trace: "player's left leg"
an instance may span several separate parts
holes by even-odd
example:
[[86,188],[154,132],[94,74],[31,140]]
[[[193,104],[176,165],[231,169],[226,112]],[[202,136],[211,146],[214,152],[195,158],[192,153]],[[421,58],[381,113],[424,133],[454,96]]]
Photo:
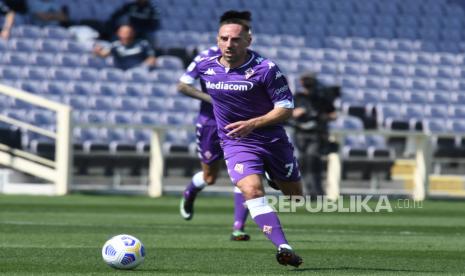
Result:
[[194,212],[194,203],[198,193],[204,188],[209,185],[213,185],[216,181],[217,177],[220,167],[220,159],[208,164],[201,162],[202,171],[195,174],[192,178],[191,182],[187,186],[184,191],[183,196],[180,203],[180,213],[182,217],[186,220],[192,219]]
[[239,188],[235,187],[234,190],[234,218],[233,231],[231,235],[231,240],[236,241],[248,241],[251,237],[244,231],[245,223],[249,213],[248,209],[245,203],[245,199],[242,193]]

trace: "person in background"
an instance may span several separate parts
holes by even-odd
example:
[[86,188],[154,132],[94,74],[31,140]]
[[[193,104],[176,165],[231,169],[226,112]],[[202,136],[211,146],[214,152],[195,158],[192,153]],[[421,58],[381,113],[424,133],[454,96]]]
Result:
[[321,196],[325,194],[322,184],[322,172],[324,171],[322,157],[329,150],[328,127],[329,122],[336,119],[337,115],[336,110],[333,103],[334,97],[339,92],[333,92],[335,89],[326,89],[319,86],[316,76],[312,73],[306,73],[301,76],[300,81],[302,90],[298,91],[294,97],[295,105],[292,115],[293,119],[291,123],[294,127],[294,142],[300,154],[299,162],[302,169],[302,174],[304,181],[307,194],[314,197]]
[[69,21],[68,10],[67,6],[62,6],[57,2],[53,0],[29,0],[28,4],[28,8],[31,21],[33,24],[41,26],[52,25],[59,25],[65,27],[69,27]]
[[114,59],[115,66],[123,70],[126,70],[138,67],[143,67],[151,70],[156,64],[155,52],[147,40],[140,39],[136,39],[134,28],[129,25],[123,25],[119,27],[117,34],[118,40],[113,42],[109,48],[104,47],[100,44],[96,44],[93,49],[93,53],[98,56],[104,58],[111,55]]

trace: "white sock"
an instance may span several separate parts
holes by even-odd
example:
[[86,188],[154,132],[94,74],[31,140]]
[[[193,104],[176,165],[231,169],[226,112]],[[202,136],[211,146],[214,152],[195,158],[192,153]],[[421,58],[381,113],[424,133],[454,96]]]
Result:
[[281,248],[290,249],[288,250],[293,250],[291,246],[287,244],[281,244],[280,246],[279,244],[279,249]]
[[249,200],[246,201],[246,204],[249,210],[251,217],[254,218],[259,215],[270,213],[275,211],[267,204],[265,196]]
[[193,185],[200,189],[203,189],[206,185],[207,187],[207,183],[204,181],[203,172],[198,172],[192,177],[192,181]]

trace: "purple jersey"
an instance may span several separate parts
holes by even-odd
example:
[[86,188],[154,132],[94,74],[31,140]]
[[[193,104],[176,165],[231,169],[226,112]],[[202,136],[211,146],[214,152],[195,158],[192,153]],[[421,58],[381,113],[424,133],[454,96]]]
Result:
[[[217,123],[219,135],[224,143],[234,143],[235,139],[231,138],[226,135],[229,131],[225,129],[225,126],[231,123],[249,119],[265,115],[275,107],[293,108],[293,97],[288,85],[287,81],[277,66],[271,61],[260,56],[253,51],[249,51],[249,58],[247,62],[240,67],[231,69],[223,66],[219,61],[220,55],[207,58],[203,58],[189,68],[185,75],[193,79],[198,76],[205,84],[207,91],[213,100],[213,110]],[[260,144],[274,142],[280,140],[289,140],[282,125],[279,124],[256,129],[247,136],[241,139],[241,142]]]
[[[213,46],[208,49],[203,51],[195,57],[188,67],[187,70],[180,79],[181,82],[191,85],[195,84],[195,80],[200,78],[200,76],[191,70],[196,67],[197,63],[205,58],[217,56],[221,54],[220,48]],[[199,115],[197,119],[197,123],[204,125],[216,125],[216,123],[213,111],[213,107],[211,104],[201,100],[200,110]],[[201,89],[203,92],[207,93],[204,81],[200,81]]]

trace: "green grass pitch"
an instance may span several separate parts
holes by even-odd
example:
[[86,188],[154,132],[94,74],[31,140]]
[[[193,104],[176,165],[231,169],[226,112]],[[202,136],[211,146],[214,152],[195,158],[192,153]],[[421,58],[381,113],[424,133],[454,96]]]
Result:
[[[166,197],[155,199],[139,196],[124,196],[69,195],[64,197],[20,196],[0,196],[0,275],[239,275],[427,275],[448,274],[465,275],[465,201],[425,201],[422,208],[394,208],[393,213],[309,213],[304,210],[293,213],[279,214],[289,241],[304,260],[304,264],[298,269],[278,265],[275,259],[275,248],[265,238],[249,218],[247,230],[253,238],[248,242],[229,242],[233,213],[233,198],[209,197],[198,197],[195,218],[189,222],[182,220],[178,214],[178,197]],[[101,247],[109,237],[122,233],[133,234],[145,244],[147,254],[145,262],[134,271],[117,271],[105,265],[101,258]]]

